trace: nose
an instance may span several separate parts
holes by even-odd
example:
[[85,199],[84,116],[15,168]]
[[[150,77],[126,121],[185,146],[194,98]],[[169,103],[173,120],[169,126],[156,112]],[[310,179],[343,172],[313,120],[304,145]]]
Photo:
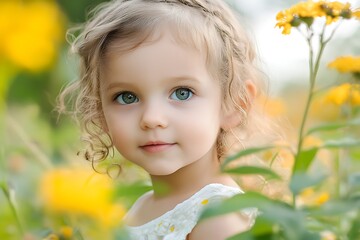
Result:
[[145,130],[159,128],[166,128],[168,125],[168,120],[166,116],[166,111],[165,107],[158,104],[157,104],[151,103],[153,104],[148,104],[144,106],[142,113],[140,124],[141,129]]

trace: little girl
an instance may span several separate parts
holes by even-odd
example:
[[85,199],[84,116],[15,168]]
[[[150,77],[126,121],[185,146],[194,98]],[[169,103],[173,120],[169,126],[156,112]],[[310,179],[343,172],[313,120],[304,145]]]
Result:
[[[218,171],[221,160],[238,146],[247,146],[245,137],[254,108],[254,99],[260,89],[259,84],[261,73],[256,67],[254,49],[234,15],[222,0],[116,0],[100,6],[73,43],[73,48],[81,60],[81,74],[79,80],[68,87],[63,94],[77,93],[75,110],[83,126],[91,151],[87,151],[86,157],[94,161],[105,159],[113,146],[123,157],[141,167],[149,173],[154,189],[140,197],[129,211],[124,221],[132,239],[211,240],[223,239],[250,228],[254,221],[254,211],[245,211],[213,218],[197,223],[204,206],[243,193],[236,182],[229,176]],[[170,191],[164,193],[156,189],[164,183]]]

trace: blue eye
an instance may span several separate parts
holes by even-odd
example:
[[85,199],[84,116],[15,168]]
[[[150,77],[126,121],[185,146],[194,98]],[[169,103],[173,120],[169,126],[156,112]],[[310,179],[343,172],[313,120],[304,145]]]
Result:
[[139,101],[139,100],[136,96],[136,95],[130,92],[123,92],[116,96],[115,101],[116,101],[121,104],[124,105],[131,104]]
[[193,96],[193,92],[190,89],[186,88],[179,88],[177,89],[171,94],[170,98],[176,100],[180,101],[184,101],[189,99]]

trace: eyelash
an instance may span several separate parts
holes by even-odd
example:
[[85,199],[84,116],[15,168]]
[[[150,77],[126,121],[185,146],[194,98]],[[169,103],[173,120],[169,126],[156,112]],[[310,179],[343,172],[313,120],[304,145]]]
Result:
[[185,85],[183,86],[178,86],[172,89],[171,93],[173,93],[175,91],[179,89],[186,89],[190,91],[191,93],[195,94],[195,92],[193,88]]
[[190,91],[191,93],[195,95],[195,91],[192,87],[186,86],[180,86],[173,88],[171,91],[170,95],[173,94],[176,90],[181,89],[186,89]]

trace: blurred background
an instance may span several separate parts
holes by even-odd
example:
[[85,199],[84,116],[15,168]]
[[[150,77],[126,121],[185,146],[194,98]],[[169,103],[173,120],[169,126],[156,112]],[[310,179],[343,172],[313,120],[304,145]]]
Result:
[[[47,228],[51,228],[50,220],[44,217],[39,189],[44,173],[55,167],[64,166],[79,166],[86,169],[92,170],[89,163],[77,156],[81,143],[79,128],[69,116],[59,116],[55,109],[57,96],[64,85],[76,79],[77,75],[77,61],[69,52],[69,47],[65,36],[68,28],[76,26],[85,21],[88,11],[103,1],[99,0],[0,0],[0,144],[0,179],[4,193],[8,193],[10,198],[0,192],[0,239],[19,239],[16,220],[13,210],[8,204],[9,198],[17,205],[28,229],[33,229],[33,232],[26,235],[28,239],[38,239],[33,236]],[[250,1],[236,0],[227,0],[240,13],[241,19],[256,42],[264,71],[268,76],[269,90],[268,111],[274,118],[286,119],[289,129],[294,129],[298,126],[307,89],[308,69],[307,48],[306,43],[299,33],[283,36],[280,29],[275,29],[275,17],[277,12],[299,1],[279,0],[254,0]],[[350,20],[339,29],[335,37],[326,50],[319,76],[319,82],[335,83],[340,78],[339,74],[326,68],[326,64],[340,55],[360,55],[360,30],[355,20]],[[311,112],[311,121],[335,121],[341,114],[339,107],[330,105],[326,106],[321,103],[315,103]],[[120,181],[129,182],[146,181],[146,174],[139,169],[125,162],[128,171],[122,173]],[[360,1],[349,1],[353,7],[360,7]],[[124,203],[125,208],[132,202]]]

